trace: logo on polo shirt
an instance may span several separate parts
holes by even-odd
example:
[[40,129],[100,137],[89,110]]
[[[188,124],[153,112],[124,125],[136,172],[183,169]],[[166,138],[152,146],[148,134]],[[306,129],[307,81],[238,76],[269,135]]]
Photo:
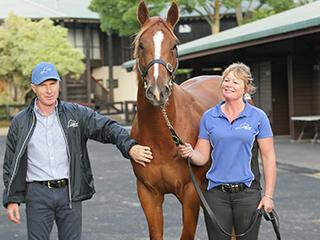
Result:
[[68,122],[67,128],[74,127],[72,128],[78,127],[78,123],[74,120],[72,119],[71,118]]
[[246,123],[241,123],[240,126],[239,126],[234,129],[238,130],[243,129],[243,130],[247,130],[248,131],[252,129],[252,128],[249,124],[245,122]]

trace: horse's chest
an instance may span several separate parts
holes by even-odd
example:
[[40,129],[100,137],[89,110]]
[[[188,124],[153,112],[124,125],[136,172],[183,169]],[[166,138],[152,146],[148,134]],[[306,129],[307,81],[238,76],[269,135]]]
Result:
[[189,180],[188,178],[187,165],[180,161],[183,159],[179,159],[174,162],[162,164],[152,163],[149,164],[148,168],[142,177],[144,182],[151,186],[161,189],[166,192],[174,192],[178,189],[182,187]]

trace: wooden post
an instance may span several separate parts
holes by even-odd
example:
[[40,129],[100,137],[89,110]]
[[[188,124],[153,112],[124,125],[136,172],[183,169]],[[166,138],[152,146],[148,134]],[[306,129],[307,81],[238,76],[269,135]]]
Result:
[[85,42],[86,50],[85,48],[86,57],[85,61],[86,65],[86,71],[87,89],[87,101],[90,105],[91,101],[91,72],[90,55],[90,45],[91,47],[90,40],[90,29],[89,24],[86,24],[85,31]]
[[291,119],[292,116],[294,116],[294,101],[293,97],[294,93],[293,80],[293,62],[292,55],[288,55],[290,56],[287,56],[287,64],[288,88],[288,92],[289,110],[289,116],[290,136],[293,141],[295,136],[294,131],[294,123]]
[[67,77],[65,76],[61,76],[61,97],[63,101],[67,101],[68,100],[67,97]]
[[109,88],[110,92],[109,93],[109,97],[108,102],[112,104],[114,100],[113,91],[113,52],[112,37],[112,33],[108,33],[108,62],[109,80]]

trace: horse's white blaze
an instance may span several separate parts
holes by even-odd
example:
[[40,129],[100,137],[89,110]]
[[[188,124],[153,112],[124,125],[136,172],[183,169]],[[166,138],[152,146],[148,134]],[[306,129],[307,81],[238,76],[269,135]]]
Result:
[[[155,59],[160,59],[161,57],[161,49],[162,43],[164,36],[162,31],[157,31],[153,37],[154,44],[155,48]],[[159,75],[159,64],[157,63],[155,64],[154,65],[154,76],[156,82]]]

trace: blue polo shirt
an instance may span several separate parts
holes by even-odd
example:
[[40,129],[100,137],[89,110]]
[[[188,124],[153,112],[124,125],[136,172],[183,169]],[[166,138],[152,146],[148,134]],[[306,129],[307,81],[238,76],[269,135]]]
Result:
[[207,178],[209,181],[208,190],[219,185],[227,183],[243,183],[250,187],[255,177],[251,169],[252,149],[256,136],[258,138],[263,138],[272,137],[273,135],[269,120],[266,114],[260,109],[251,105],[246,100],[244,109],[240,114],[231,124],[225,115],[221,110],[221,105],[225,103],[223,100],[219,104],[205,112],[200,123],[199,138],[205,139],[209,140],[212,147],[212,151],[211,156],[212,160],[212,164],[207,174]]

